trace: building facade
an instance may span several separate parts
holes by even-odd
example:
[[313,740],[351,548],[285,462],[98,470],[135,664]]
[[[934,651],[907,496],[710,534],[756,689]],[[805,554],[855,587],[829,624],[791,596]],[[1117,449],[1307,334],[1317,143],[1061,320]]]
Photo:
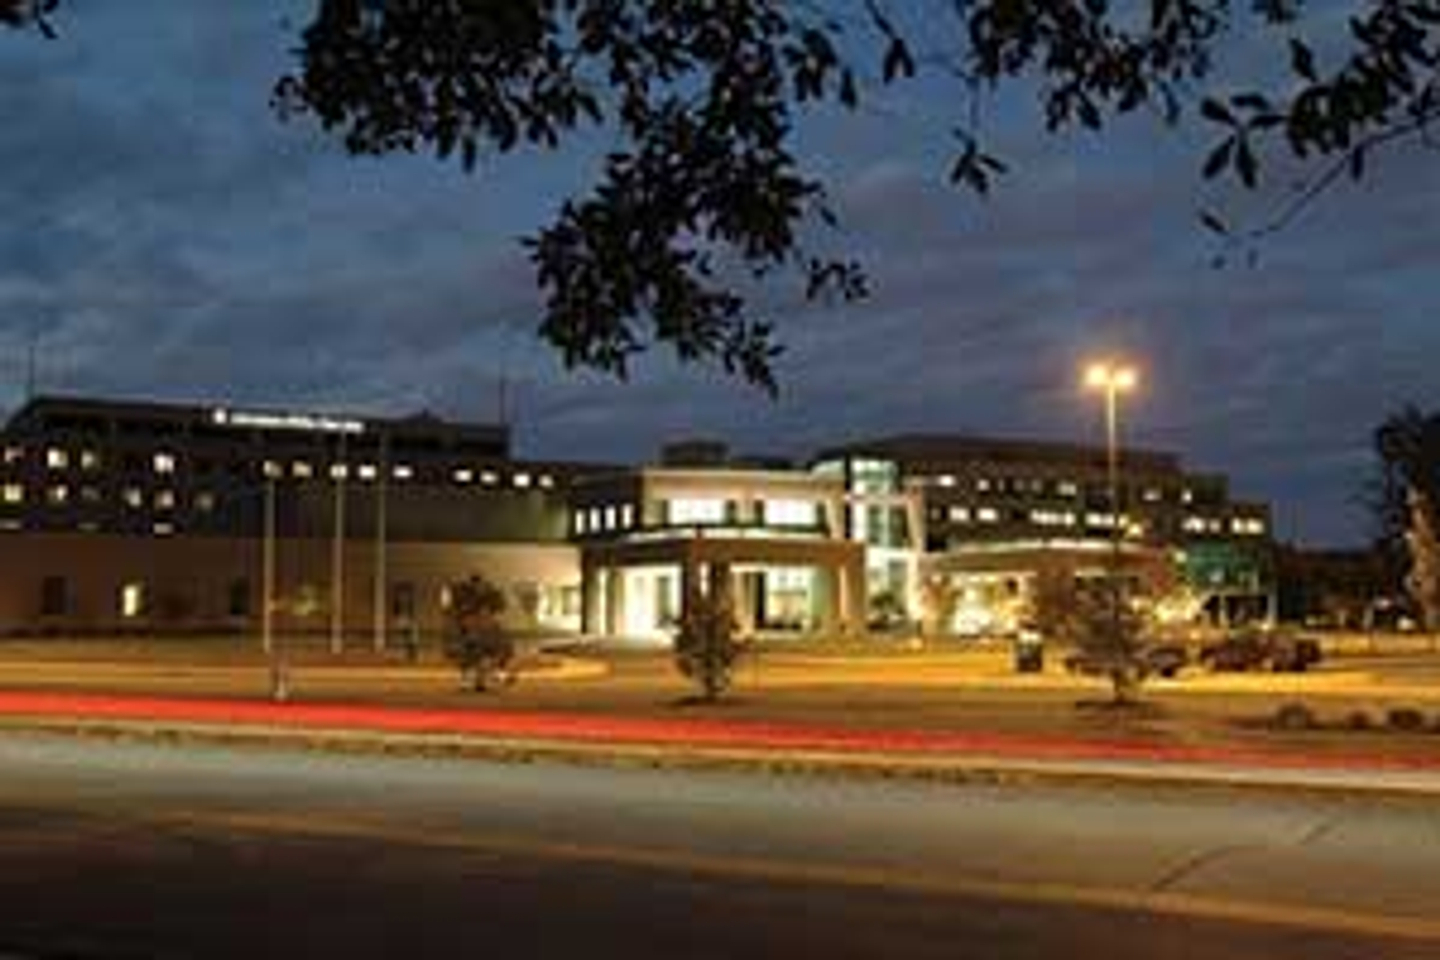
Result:
[[1271,616],[1273,597],[1269,508],[1261,503],[1232,500],[1224,476],[1186,471],[1175,454],[1128,449],[1120,452],[1116,503],[1112,505],[1106,451],[1077,445],[948,435],[899,435],[839,446],[819,453],[812,470],[842,480],[848,493],[847,535],[867,544],[867,584],[874,615],[898,621],[935,621],[932,597],[938,587],[957,598],[934,628],[943,633],[1009,632],[1017,629],[1036,577],[1052,569],[1078,577],[1106,575],[1117,562],[1123,575],[1158,591],[1171,579],[1189,595],[1194,614],[1221,621]]
[[40,398],[20,409],[0,436],[0,632],[218,631],[256,630],[263,601],[266,542],[271,548],[272,615],[278,629],[386,637],[393,631],[438,628],[449,582],[482,571],[511,594],[510,618],[518,627],[579,628],[578,552],[566,533],[566,492],[578,477],[604,467],[515,460],[504,426],[451,423],[432,416],[385,420],[237,408]]
[[711,582],[711,567],[723,567],[730,579],[730,593],[740,630],[747,634],[858,634],[865,629],[864,546],[844,535],[844,487],[837,481],[788,466],[730,461],[722,445],[688,444],[668,448],[659,466],[626,470],[581,481],[571,491],[571,535],[581,548],[584,627],[591,632],[658,640],[669,636],[691,590]]
[[0,633],[257,632],[266,608],[277,632],[331,634],[333,643],[385,643],[391,635],[437,631],[443,622],[450,583],[479,573],[505,590],[512,629],[592,633],[654,641],[669,637],[691,591],[724,572],[741,630],[758,635],[842,635],[895,627],[944,634],[1003,634],[1017,628],[1037,578],[1049,570],[1080,578],[1119,571],[1158,590],[1181,585],[1194,610],[1219,621],[1270,615],[1273,589],[1269,512],[1264,504],[1232,500],[1225,477],[1189,471],[1171,454],[1128,449],[1121,458],[1118,502],[1111,504],[1104,452],[1081,446],[936,435],[901,435],[831,447],[806,464],[733,459],[721,444],[673,444],[655,465],[639,467],[516,459],[505,426],[448,422],[432,416],[374,419],[243,408],[40,398],[21,408],[0,434]]

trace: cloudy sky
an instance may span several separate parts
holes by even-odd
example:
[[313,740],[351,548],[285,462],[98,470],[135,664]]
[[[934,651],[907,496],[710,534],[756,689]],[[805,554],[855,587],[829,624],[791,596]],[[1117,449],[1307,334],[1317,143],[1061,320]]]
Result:
[[42,391],[400,413],[426,408],[452,416],[493,417],[501,375],[511,381],[521,451],[548,456],[638,460],[676,435],[716,435],[747,451],[795,454],[846,438],[900,431],[957,431],[1070,439],[1099,438],[1098,405],[1075,386],[1084,358],[1113,350],[1144,367],[1145,388],[1125,410],[1129,439],[1180,451],[1193,466],[1228,472],[1238,494],[1272,500],[1280,535],[1329,545],[1359,541],[1368,521],[1355,499],[1370,467],[1368,433],[1387,412],[1405,401],[1440,407],[1440,274],[1435,257],[1440,187],[1430,155],[1379,157],[1373,181],[1328,197],[1293,230],[1267,243],[1255,267],[1210,268],[1214,247],[1195,221],[1202,193],[1196,140],[1135,121],[1105,138],[1044,138],[1019,102],[996,103],[989,123],[1013,171],[997,196],[982,202],[945,186],[945,99],[922,90],[878,101],[857,117],[822,116],[804,128],[804,152],[829,179],[844,228],[828,241],[863,258],[875,292],[866,303],[840,308],[805,304],[789,285],[764,291],[787,346],[779,401],[662,356],[642,363],[628,385],[565,371],[533,337],[539,301],[516,239],[534,230],[582,177],[575,157],[524,156],[468,176],[426,158],[353,160],[305,124],[281,124],[266,103],[307,11],[305,0],[135,0],[122,4],[68,0],[60,41],[0,33],[0,407],[11,408],[24,396],[26,343],[38,331]]

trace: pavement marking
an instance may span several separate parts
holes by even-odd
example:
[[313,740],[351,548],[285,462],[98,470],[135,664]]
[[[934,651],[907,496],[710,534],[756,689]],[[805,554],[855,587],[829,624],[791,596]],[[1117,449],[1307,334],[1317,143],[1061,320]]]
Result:
[[158,827],[187,828],[219,827],[238,832],[281,832],[327,840],[368,840],[495,857],[525,857],[657,871],[731,880],[738,879],[790,885],[823,885],[926,896],[994,900],[1013,904],[1087,908],[1126,913],[1142,913],[1328,933],[1440,944],[1440,920],[1425,917],[1355,912],[1287,903],[1242,901],[1162,890],[962,877],[857,865],[825,865],[799,861],[707,854],[631,846],[514,838],[470,833],[463,836],[443,835],[437,830],[405,829],[361,818],[338,819],[267,812],[159,815],[150,818]]

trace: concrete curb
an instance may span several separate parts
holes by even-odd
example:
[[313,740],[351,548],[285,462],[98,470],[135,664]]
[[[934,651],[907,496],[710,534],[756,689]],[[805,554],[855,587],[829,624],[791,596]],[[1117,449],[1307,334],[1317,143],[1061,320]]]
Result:
[[1085,788],[1300,794],[1328,800],[1350,797],[1430,804],[1440,803],[1440,775],[1391,771],[1343,771],[1297,768],[1280,769],[1173,762],[1105,761],[1059,761],[988,756],[945,756],[708,747],[680,748],[668,745],[610,744],[534,739],[486,738],[461,734],[380,732],[349,729],[305,728],[39,716],[0,716],[0,731],[169,743],[195,743],[259,749],[274,748],[342,753],[396,755],[512,763],[560,763],[597,767],[722,772],[874,780],[895,780],[971,786],[1062,786]]

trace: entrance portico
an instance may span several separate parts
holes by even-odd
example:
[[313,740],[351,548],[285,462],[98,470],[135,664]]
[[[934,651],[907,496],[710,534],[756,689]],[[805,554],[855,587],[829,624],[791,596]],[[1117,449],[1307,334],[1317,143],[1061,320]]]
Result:
[[684,598],[691,595],[693,585],[704,583],[714,565],[729,568],[739,630],[745,634],[786,632],[829,635],[862,633],[865,622],[864,546],[844,540],[804,537],[757,537],[750,531],[705,531],[697,529],[660,538],[617,541],[587,545],[582,554],[582,607],[584,632],[643,639],[667,637],[672,624],[684,614]]

